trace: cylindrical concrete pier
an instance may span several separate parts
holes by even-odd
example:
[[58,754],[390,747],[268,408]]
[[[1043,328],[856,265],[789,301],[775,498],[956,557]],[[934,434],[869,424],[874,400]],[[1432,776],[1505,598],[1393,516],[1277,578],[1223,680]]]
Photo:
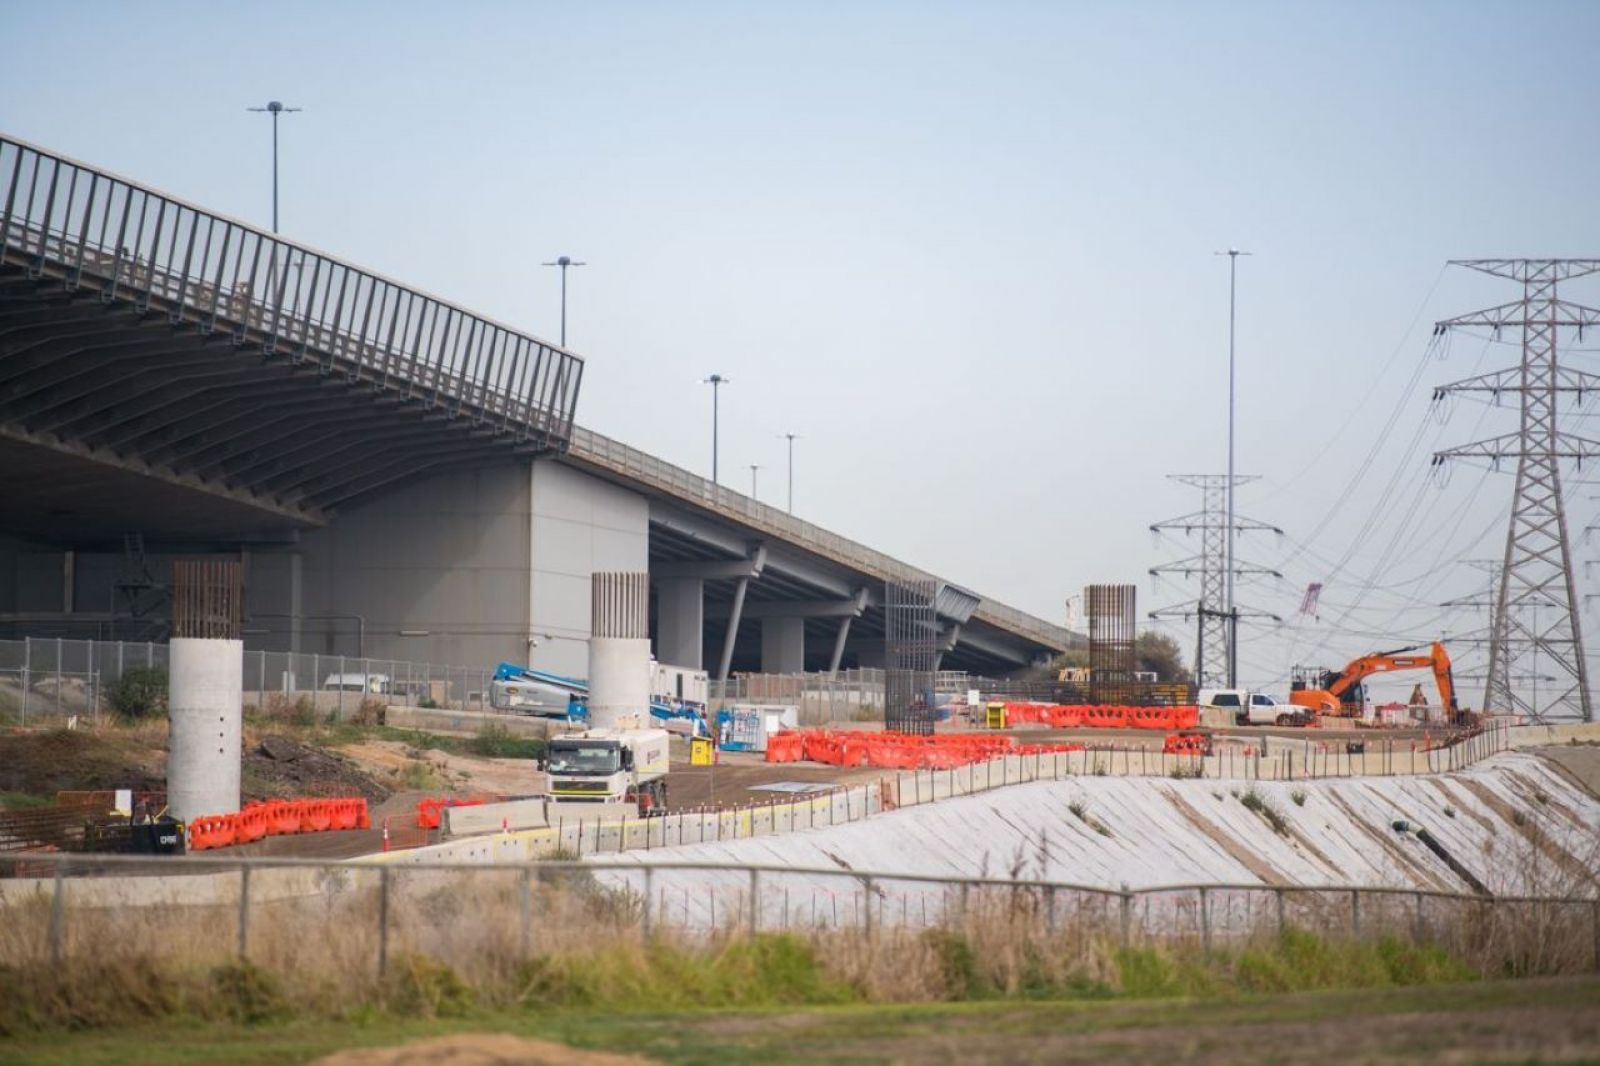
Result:
[[169,708],[170,728],[167,782],[169,812],[185,822],[201,816],[236,812],[240,808],[241,782],[242,684],[243,648],[241,640],[173,637],[169,646]]
[[650,686],[650,649],[648,631],[649,574],[641,572],[604,572],[592,574],[591,638],[589,648],[589,718],[591,729],[632,729],[648,725]]

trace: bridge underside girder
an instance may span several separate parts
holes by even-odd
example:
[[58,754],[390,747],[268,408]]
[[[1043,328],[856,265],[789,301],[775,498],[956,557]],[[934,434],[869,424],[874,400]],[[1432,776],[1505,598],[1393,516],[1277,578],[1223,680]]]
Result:
[[336,509],[418,477],[501,458],[537,454],[541,443],[499,434],[493,426],[280,349],[271,356],[243,330],[203,329],[199,323],[124,301],[104,302],[98,294],[7,265],[0,267],[0,493],[12,515],[7,527],[30,535],[112,540],[131,528],[159,534],[198,536],[316,527]]

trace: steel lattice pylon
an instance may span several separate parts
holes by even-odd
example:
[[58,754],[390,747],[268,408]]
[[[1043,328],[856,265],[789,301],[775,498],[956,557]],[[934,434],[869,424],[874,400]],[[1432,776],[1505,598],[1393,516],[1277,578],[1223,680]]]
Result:
[[[1600,443],[1559,431],[1556,406],[1561,394],[1600,391],[1600,377],[1561,366],[1558,357],[1558,332],[1563,328],[1582,330],[1600,323],[1600,311],[1562,300],[1556,292],[1560,281],[1600,272],[1600,259],[1500,259],[1452,261],[1456,264],[1523,284],[1523,299],[1436,323],[1435,334],[1466,327],[1522,330],[1521,366],[1456,382],[1436,389],[1435,400],[1458,391],[1518,396],[1521,420],[1518,432],[1438,452],[1434,464],[1456,459],[1517,460],[1514,498],[1490,630],[1490,653],[1484,704],[1486,712],[1523,712],[1534,718],[1580,716],[1586,722],[1593,718],[1560,473],[1561,461],[1600,458]],[[1514,661],[1542,656],[1560,673],[1561,683],[1543,708],[1511,686]],[[1540,663],[1530,662],[1531,671],[1536,677]]]
[[[1201,532],[1201,550],[1198,555],[1150,569],[1150,575],[1173,574],[1200,578],[1198,599],[1149,612],[1152,619],[1189,618],[1197,619],[1196,684],[1200,687],[1234,686],[1237,675],[1237,619],[1245,617],[1265,617],[1282,620],[1268,612],[1246,609],[1229,612],[1226,593],[1229,552],[1229,524],[1227,520],[1227,475],[1170,475],[1171,480],[1202,490],[1202,510],[1151,525],[1152,532],[1170,531]],[[1270,531],[1281,534],[1280,528],[1235,515],[1231,531]],[[1234,577],[1249,575],[1283,576],[1276,571],[1240,561],[1234,557]],[[1257,479],[1238,475],[1233,478],[1234,487]]]

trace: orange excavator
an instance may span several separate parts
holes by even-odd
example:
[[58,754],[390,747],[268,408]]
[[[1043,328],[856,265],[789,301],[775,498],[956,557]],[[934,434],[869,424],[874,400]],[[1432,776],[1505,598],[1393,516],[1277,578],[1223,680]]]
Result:
[[[1455,722],[1461,714],[1456,700],[1450,659],[1442,643],[1436,641],[1430,645],[1418,645],[1363,656],[1352,661],[1341,672],[1297,669],[1291,686],[1290,703],[1310,709],[1320,715],[1360,717],[1363,702],[1362,681],[1372,674],[1414,669],[1432,669],[1443,705],[1450,720]],[[1407,654],[1428,647],[1427,654]]]

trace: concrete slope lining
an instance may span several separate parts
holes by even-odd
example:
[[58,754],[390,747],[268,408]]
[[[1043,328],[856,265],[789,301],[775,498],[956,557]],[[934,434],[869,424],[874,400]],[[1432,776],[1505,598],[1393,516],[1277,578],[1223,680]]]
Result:
[[[1319,886],[1354,885],[1466,892],[1470,888],[1412,833],[1395,830],[1396,821],[1427,830],[1495,894],[1592,894],[1600,863],[1600,802],[1535,755],[1504,754],[1446,779],[1458,787],[1442,790],[1426,777],[1355,778],[1301,783],[1083,778],[1033,783],[901,810],[833,828],[608,856],[646,864],[680,861],[766,864],[953,877],[1019,877],[1116,889],[1204,883]],[[715,896],[725,908],[749,891],[744,873],[658,870],[652,876],[652,893],[662,905],[686,908],[691,918]],[[859,906],[860,878],[795,874],[769,877],[762,914],[789,915],[821,899],[824,912],[840,898]],[[600,874],[601,879],[642,892],[643,878],[628,871]],[[1557,865],[1546,858],[1553,848],[1570,859]],[[1534,788],[1549,798],[1544,804],[1525,799]],[[1586,861],[1587,877],[1571,868]],[[912,908],[925,885],[910,893]]]

